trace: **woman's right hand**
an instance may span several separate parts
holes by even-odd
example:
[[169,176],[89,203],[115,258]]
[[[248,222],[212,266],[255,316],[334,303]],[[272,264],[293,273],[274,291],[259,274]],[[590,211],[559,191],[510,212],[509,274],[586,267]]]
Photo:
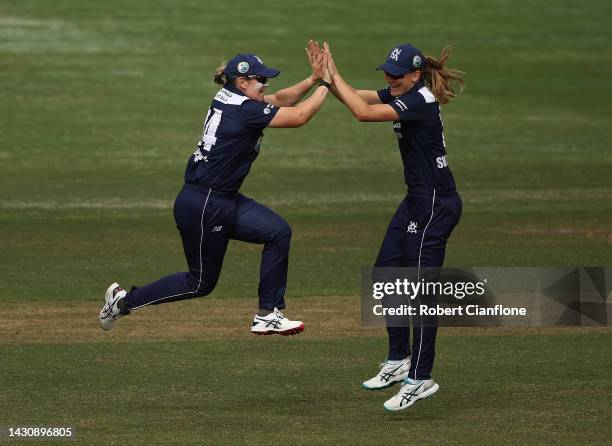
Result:
[[331,80],[333,80],[333,78],[338,72],[330,50],[329,44],[326,42],[324,42],[324,47],[323,51],[325,55],[326,65],[327,71]]
[[317,82],[322,79],[325,74],[325,63],[323,51],[319,47],[319,43],[312,40],[309,40],[307,48],[305,49],[312,69],[311,79],[315,82]]

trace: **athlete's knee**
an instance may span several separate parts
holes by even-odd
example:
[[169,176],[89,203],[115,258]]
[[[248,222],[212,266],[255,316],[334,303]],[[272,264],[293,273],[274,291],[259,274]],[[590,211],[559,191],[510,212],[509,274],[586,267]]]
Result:
[[200,278],[199,275],[189,274],[189,284],[192,291],[194,297],[203,297],[211,294],[215,287],[217,283],[218,277],[214,277]]
[[282,240],[290,241],[292,236],[292,229],[288,223],[284,221],[278,225],[275,236],[275,239]]
[[195,290],[194,293],[195,297],[203,297],[208,295],[211,294],[214,289],[216,285],[216,282],[212,284],[207,283],[203,283],[195,286]]

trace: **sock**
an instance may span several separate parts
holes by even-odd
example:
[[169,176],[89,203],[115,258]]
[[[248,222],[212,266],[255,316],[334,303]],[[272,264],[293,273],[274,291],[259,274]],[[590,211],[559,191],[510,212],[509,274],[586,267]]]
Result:
[[387,365],[396,366],[394,365],[398,365],[403,361],[401,360],[387,360],[386,363]]
[[413,385],[418,384],[423,380],[419,380],[410,378],[406,378],[404,382]]
[[261,307],[257,313],[258,316],[263,317],[264,317],[274,312],[272,311],[274,310],[265,309],[261,309]]
[[123,297],[122,299],[119,299],[117,303],[117,307],[122,315],[126,315],[130,313],[130,311],[126,306],[124,302],[124,301]]

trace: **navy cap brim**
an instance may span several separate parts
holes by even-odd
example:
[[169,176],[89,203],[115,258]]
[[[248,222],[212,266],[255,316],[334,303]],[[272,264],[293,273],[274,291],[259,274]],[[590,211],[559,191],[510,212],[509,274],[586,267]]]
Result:
[[253,74],[264,77],[268,78],[272,78],[276,77],[280,74],[280,70],[263,66],[262,65],[261,69],[256,72],[253,73]]
[[410,71],[410,68],[406,68],[402,67],[386,62],[378,67],[377,70],[381,70],[394,76],[401,76],[405,74]]

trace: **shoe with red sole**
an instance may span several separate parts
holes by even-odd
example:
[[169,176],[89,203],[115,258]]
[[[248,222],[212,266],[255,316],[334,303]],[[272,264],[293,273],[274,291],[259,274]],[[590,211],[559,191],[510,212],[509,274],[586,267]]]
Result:
[[276,307],[273,312],[265,316],[260,316],[256,314],[254,317],[251,329],[251,333],[259,335],[269,335],[278,334],[286,336],[298,334],[304,330],[304,324],[300,321],[293,321],[286,318]]

